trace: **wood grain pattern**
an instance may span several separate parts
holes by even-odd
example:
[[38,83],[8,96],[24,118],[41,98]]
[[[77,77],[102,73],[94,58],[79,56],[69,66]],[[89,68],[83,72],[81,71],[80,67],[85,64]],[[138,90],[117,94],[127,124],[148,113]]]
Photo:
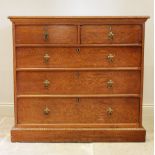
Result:
[[[72,44],[77,43],[77,27],[72,25],[56,25],[48,26],[44,25],[46,26],[17,26],[16,29],[16,43],[26,43],[24,44],[33,43],[38,43],[43,44],[48,43],[55,44],[59,43],[60,44]],[[48,32],[48,38],[46,41],[44,38],[44,33]]]
[[[28,98],[24,99],[18,99],[18,124],[50,124],[54,123],[61,124],[67,124],[74,123],[72,124],[83,123],[114,123],[112,124],[121,123],[137,123],[139,119],[139,99],[137,98],[129,98],[131,99],[125,98],[56,98],[52,99],[48,98],[47,99],[41,98],[37,99]],[[44,115],[44,110],[47,106],[50,111],[48,115]],[[107,111],[109,107],[113,109],[112,115],[108,115]]]
[[36,25],[45,24],[46,26],[47,22],[49,24],[81,24],[79,25],[88,24],[142,24],[150,17],[148,16],[58,16],[60,17],[54,16],[26,16],[10,16],[9,19],[14,23],[17,25]]
[[[20,94],[103,94],[131,94],[131,93],[135,94],[140,93],[140,72],[138,71],[103,71],[105,72],[99,71],[68,71],[70,72],[64,71],[55,71],[51,72],[18,72],[17,77],[17,93]],[[112,88],[107,88],[107,82],[111,79],[114,83]],[[50,82],[49,88],[45,88],[43,83],[46,79]]]
[[96,128],[106,128],[104,129],[111,128],[139,128],[139,123],[75,123],[77,124],[73,123],[62,123],[58,124],[60,123],[45,124],[41,123],[43,124],[32,124],[28,123],[30,124],[18,124],[17,123],[16,128],[54,128],[58,129],[59,127],[59,129],[64,128],[68,129],[69,128],[91,128],[89,129]]
[[29,128],[13,128],[13,130],[11,132],[12,136],[11,138],[12,142],[37,142],[35,141],[44,142],[144,142],[145,140],[145,138],[146,132],[144,128],[131,128],[125,129],[127,128],[122,129],[118,128],[102,128],[98,129],[94,128],[90,129],[91,128],[79,128],[75,129],[71,128],[70,129],[62,128],[56,128],[58,129],[52,128],[48,129],[44,128],[33,128],[35,129]]
[[17,64],[16,59],[16,49],[15,44],[16,46],[15,39],[15,25],[16,24],[12,23],[12,31],[13,45],[13,72],[14,80],[13,78],[14,82],[14,115],[15,119],[14,120],[16,125],[17,123],[17,110],[18,112],[17,105],[17,96],[16,92],[17,94],[16,80],[16,68]]
[[[87,47],[82,47],[80,48],[76,47],[72,47],[68,48],[63,47],[43,48],[45,47],[37,48],[32,48],[26,47],[28,48],[17,48],[17,68],[70,68],[95,68],[108,67],[106,68],[115,67],[140,67],[141,63],[141,48],[139,47],[93,47],[95,48]],[[111,53],[114,57],[113,62],[109,62],[108,57]],[[50,57],[48,61],[49,62],[45,62],[44,57],[46,53]],[[77,52],[77,49],[79,49],[79,52]]]
[[129,43],[125,44],[119,44],[121,43],[117,44],[112,44],[113,43],[109,44],[15,44],[15,47],[141,47],[142,45],[141,43],[137,43],[127,44]]
[[34,72],[39,71],[138,71],[142,69],[139,67],[108,67],[110,68],[104,67],[105,68],[101,67],[103,68],[16,68],[17,73],[18,72],[25,71],[36,71]]
[[63,94],[59,95],[17,95],[17,98],[41,98],[39,97],[44,98],[59,98],[57,97],[69,98],[76,97],[85,98],[92,97],[90,98],[104,97],[108,98],[115,97],[123,97],[127,98],[134,97],[140,97],[140,94],[94,94],[82,95],[78,94],[72,95],[71,94],[67,95],[62,95]]
[[[142,68],[141,73],[141,91],[140,96],[141,94],[140,101],[140,107],[144,106],[143,105],[143,90],[144,76],[144,47],[145,33],[145,25],[143,22],[142,27],[143,28],[142,35],[142,53],[141,68]],[[140,108],[140,118],[139,116],[140,120],[139,118],[140,127],[142,127],[142,108]]]
[[[145,141],[146,132],[142,125],[142,109],[143,87],[144,53],[144,39],[145,21],[150,17],[144,16],[119,16],[103,17],[99,16],[71,17],[41,17],[30,16],[32,17],[13,16],[9,17],[13,24],[14,72],[14,87],[15,109],[15,127],[11,132],[11,140],[14,142],[18,141],[22,142],[83,142],[116,141],[114,142],[129,141]],[[48,107],[50,110],[49,114],[45,116],[42,111]],[[43,82],[47,79],[50,83],[49,87],[45,88]],[[112,80],[113,84],[111,88],[107,88],[107,81]],[[43,60],[46,53],[50,57],[47,63]],[[109,62],[107,58],[109,55],[113,55],[113,61]],[[113,39],[108,38],[109,31],[114,34]],[[107,110],[112,111],[112,114],[107,115]]]
[[[81,43],[84,44],[93,44],[114,43],[141,43],[141,39],[142,37],[141,35],[142,29],[141,25],[109,25],[85,25],[81,27]],[[108,35],[110,31],[111,31],[114,33],[114,36],[112,40],[108,39]],[[110,29],[110,26],[111,26],[111,30]]]

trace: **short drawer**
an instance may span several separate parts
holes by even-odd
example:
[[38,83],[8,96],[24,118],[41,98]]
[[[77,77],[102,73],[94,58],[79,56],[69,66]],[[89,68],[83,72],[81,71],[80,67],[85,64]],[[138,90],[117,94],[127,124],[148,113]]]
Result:
[[29,47],[25,48],[17,48],[16,53],[17,51],[17,58],[16,60],[17,68],[51,68],[87,68],[108,67],[140,67],[141,65],[141,47],[93,47],[79,47],[72,47],[68,48],[63,47],[43,48],[45,47],[37,48],[32,48]]
[[118,44],[121,43],[119,44],[127,43],[125,44],[136,43],[141,43],[142,33],[142,29],[141,25],[85,25],[81,27],[81,43],[84,44]]
[[16,33],[15,42],[18,44],[49,44],[47,43],[56,44],[72,44],[77,43],[77,28],[76,26],[68,25],[53,25],[49,26],[16,26],[15,33]]
[[17,74],[17,93],[20,94],[105,94],[136,94],[140,93],[140,71],[50,71],[52,72],[44,71],[29,71],[25,72],[20,70]]
[[71,124],[84,123],[112,123],[116,125],[118,123],[138,123],[139,119],[139,99],[137,98],[79,98],[77,102],[77,98],[19,98],[17,104],[18,102],[18,113],[17,115],[18,119],[18,124],[62,124],[68,124],[73,123]]

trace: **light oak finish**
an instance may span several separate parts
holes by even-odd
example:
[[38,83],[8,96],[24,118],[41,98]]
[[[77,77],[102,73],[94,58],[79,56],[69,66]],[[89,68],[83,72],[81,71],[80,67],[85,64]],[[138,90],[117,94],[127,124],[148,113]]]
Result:
[[[141,43],[142,36],[141,38],[142,32],[142,27],[139,25],[94,25],[83,25],[85,26],[81,26],[81,43],[84,44],[97,44],[110,43],[108,44],[115,43]],[[112,38],[114,39],[107,39],[107,36],[110,31],[113,32],[114,37]]]
[[144,51],[144,24],[148,17],[147,16],[105,17],[29,17],[15,17],[10,17],[13,24],[14,60],[14,81],[15,115],[15,126],[11,132],[11,140],[15,142],[96,142],[107,141],[111,142],[140,141],[145,141],[146,132],[142,125],[142,109],[143,87]]
[[[16,29],[16,38],[15,42],[18,44],[26,44],[30,43],[34,44],[36,43],[43,44],[47,43],[56,44],[72,44],[77,43],[77,28],[76,26],[58,25],[48,26],[44,25],[46,26],[18,26]],[[48,37],[47,39],[43,38],[45,37],[45,33],[47,33]]]
[[144,128],[90,128],[68,128],[70,129],[64,128],[13,128],[11,132],[12,137],[11,138],[12,142],[22,142],[20,141],[29,142],[55,142],[144,142],[145,140],[144,138],[146,134],[146,132]]
[[[52,47],[47,48],[43,47],[36,47],[32,48],[30,47],[24,48],[26,47],[20,47],[22,48],[17,48],[17,68],[60,68],[77,68],[81,67],[86,68],[94,67],[92,68],[99,67],[97,68],[108,67],[106,68],[115,67],[140,67],[141,63],[141,47],[92,47],[69,47],[71,48],[65,47]],[[50,56],[46,62],[44,57],[47,55]],[[108,58],[111,54],[113,57],[111,62]]]
[[[49,98],[43,99],[45,98],[37,98],[33,99],[33,98],[18,99],[18,124],[33,124],[31,125],[38,124],[86,124],[99,124],[97,123],[104,124],[109,124],[132,123],[138,123],[139,119],[139,98],[129,98],[131,99],[125,98],[80,98],[76,97],[78,98],[55,98],[53,99]],[[44,112],[45,108],[47,108],[50,110],[48,115],[47,116]],[[113,109],[112,110],[111,116],[108,112],[109,108]]]
[[[105,94],[132,94],[130,93],[136,94],[140,93],[140,71],[54,71],[50,72],[46,71],[27,72],[23,71],[24,72],[18,72],[17,75],[17,94],[21,95],[32,94],[65,94],[67,95],[72,94]],[[109,79],[113,81],[113,86],[109,89],[108,84]],[[48,80],[49,82],[49,86],[45,88],[44,81]]]

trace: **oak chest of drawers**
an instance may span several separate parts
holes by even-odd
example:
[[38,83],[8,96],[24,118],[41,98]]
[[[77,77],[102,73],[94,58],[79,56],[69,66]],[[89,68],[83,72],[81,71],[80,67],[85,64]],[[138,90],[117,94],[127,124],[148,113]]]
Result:
[[12,141],[39,142],[87,142],[110,141],[145,141],[145,130],[142,126],[142,100],[143,96],[144,40],[145,21],[149,17],[9,17],[13,24],[14,60],[14,72],[15,126],[11,132]]

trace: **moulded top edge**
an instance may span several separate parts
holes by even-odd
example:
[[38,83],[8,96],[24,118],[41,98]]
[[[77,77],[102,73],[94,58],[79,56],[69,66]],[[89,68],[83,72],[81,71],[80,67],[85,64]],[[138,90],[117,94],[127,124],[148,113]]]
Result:
[[69,19],[75,18],[76,20],[76,18],[79,19],[80,17],[80,19],[84,18],[85,20],[85,18],[94,19],[128,19],[126,18],[133,19],[147,19],[151,17],[149,16],[10,16],[7,18],[12,19],[50,19],[54,18],[53,19],[57,18],[62,19],[60,18]]

